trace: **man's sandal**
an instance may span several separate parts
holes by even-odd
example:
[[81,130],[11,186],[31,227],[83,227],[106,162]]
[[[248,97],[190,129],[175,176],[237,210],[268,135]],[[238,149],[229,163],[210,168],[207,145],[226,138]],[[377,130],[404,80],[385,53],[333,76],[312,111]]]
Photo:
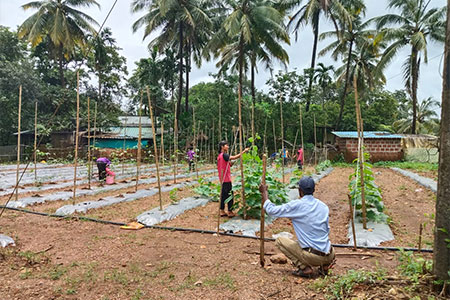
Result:
[[236,216],[236,214],[234,213],[235,212],[229,211],[227,215],[227,216],[231,218]]
[[323,276],[327,276],[329,271],[335,264],[336,260],[334,260],[329,264],[321,266],[319,266],[318,271],[319,275]]
[[295,271],[292,272],[292,275],[299,277],[308,278],[312,278],[314,274],[313,270],[311,269],[310,268],[311,272],[305,272],[306,269],[307,269],[309,268],[305,268],[305,269],[299,269]]

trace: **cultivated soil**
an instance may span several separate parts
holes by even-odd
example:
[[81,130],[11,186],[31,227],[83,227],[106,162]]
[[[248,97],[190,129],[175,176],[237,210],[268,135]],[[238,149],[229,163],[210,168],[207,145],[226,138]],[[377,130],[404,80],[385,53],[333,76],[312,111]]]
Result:
[[[0,277],[2,281],[0,299],[248,299],[326,299],[318,279],[300,279],[291,275],[292,268],[290,264],[272,264],[269,259],[271,255],[279,253],[273,242],[265,242],[266,257],[264,269],[259,266],[259,240],[248,239],[217,235],[150,229],[143,229],[136,231],[122,230],[119,226],[65,218],[59,219],[6,210],[0,219],[0,232],[15,239],[16,247],[0,248]],[[431,221],[423,214],[434,212],[434,194],[402,176],[388,169],[374,169],[376,183],[381,187],[386,208],[396,240],[383,244],[387,246],[417,247],[419,224],[428,222],[423,235],[423,248],[431,239]],[[347,244],[347,226],[350,215],[347,196],[349,168],[336,168],[331,174],[321,180],[316,189],[315,195],[330,207],[331,242],[337,244]],[[382,251],[354,251],[337,247],[337,264],[328,280],[334,281],[349,270],[374,270],[385,269],[387,278],[397,278],[398,252]],[[356,285],[349,298],[358,299],[409,299],[415,295],[426,298],[430,291],[411,292],[405,289],[408,283],[388,279],[375,286],[366,284]],[[87,216],[111,221],[124,222],[132,221],[137,215],[159,205],[158,194],[151,197],[90,211]],[[211,202],[205,206],[191,210],[173,220],[160,224],[166,226],[216,230],[217,226],[218,202]],[[292,232],[292,226],[287,219],[278,219],[265,230],[265,237],[284,231]],[[177,192],[176,197],[181,199],[194,194],[190,187]],[[37,205],[39,211],[54,211],[54,204]],[[168,205],[173,200],[168,193],[162,193],[163,205]],[[228,218],[221,218],[221,222],[226,222]],[[128,192],[124,190],[114,194]]]

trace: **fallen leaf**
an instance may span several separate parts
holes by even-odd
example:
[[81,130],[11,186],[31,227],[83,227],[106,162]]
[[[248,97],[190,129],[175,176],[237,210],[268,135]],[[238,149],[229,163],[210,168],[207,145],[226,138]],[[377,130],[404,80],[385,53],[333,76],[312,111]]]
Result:
[[198,286],[202,285],[203,282],[200,280],[199,280],[193,284],[196,286]]
[[205,245],[201,245],[200,248],[202,249],[206,249],[206,246]]

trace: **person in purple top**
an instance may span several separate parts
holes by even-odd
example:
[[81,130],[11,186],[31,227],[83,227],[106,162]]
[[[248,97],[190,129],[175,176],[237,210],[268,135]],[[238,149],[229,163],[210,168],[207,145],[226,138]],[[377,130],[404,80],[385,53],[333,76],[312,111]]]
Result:
[[191,170],[194,171],[194,160],[195,152],[194,152],[192,147],[189,147],[188,151],[187,152],[187,158],[189,165],[189,173]]
[[96,161],[98,169],[99,179],[101,181],[106,179],[106,169],[111,163],[111,162],[108,158],[104,157],[101,157],[96,160]]

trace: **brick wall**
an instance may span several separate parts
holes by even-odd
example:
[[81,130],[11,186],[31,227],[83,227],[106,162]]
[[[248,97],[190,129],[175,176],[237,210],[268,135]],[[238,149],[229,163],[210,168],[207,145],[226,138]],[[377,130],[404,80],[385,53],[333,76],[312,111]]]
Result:
[[[371,160],[372,162],[381,161],[394,161],[403,159],[404,153],[402,148],[401,139],[364,139],[365,151],[370,152]],[[338,144],[340,150],[344,155],[346,161],[350,162],[357,158],[357,153],[358,139],[339,139]],[[343,140],[345,140],[345,147],[340,145],[343,144]]]

